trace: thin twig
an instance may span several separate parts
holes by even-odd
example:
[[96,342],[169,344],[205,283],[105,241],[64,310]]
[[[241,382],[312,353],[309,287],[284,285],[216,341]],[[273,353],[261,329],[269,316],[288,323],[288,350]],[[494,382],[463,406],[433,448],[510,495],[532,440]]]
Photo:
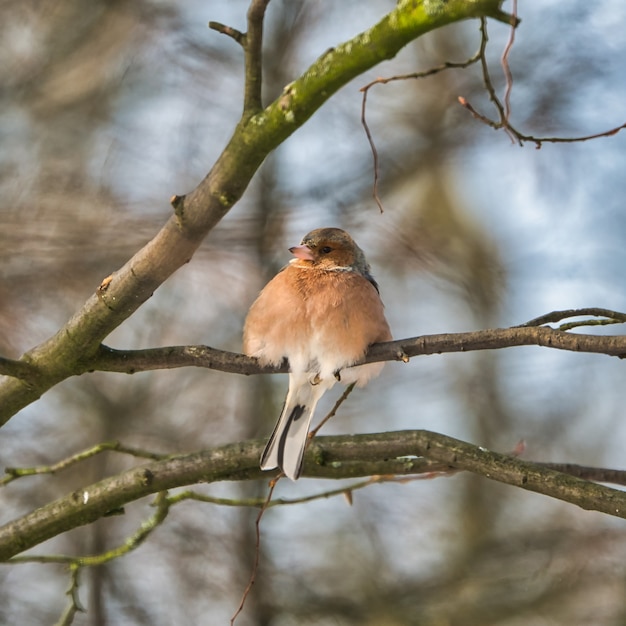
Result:
[[615,323],[626,322],[626,313],[595,307],[587,307],[587,308],[560,310],[553,311],[535,318],[516,327],[516,328],[529,327],[534,327],[552,323],[556,323],[569,318],[582,316],[604,317],[617,321]]
[[255,551],[255,556],[252,571],[247,585],[243,593],[239,606],[231,618],[229,623],[233,626],[237,618],[243,609],[248,596],[256,580],[260,559],[261,537],[260,526],[261,520],[271,501],[273,493],[278,482],[284,475],[281,473],[270,481],[268,493],[264,503],[259,512],[255,521],[255,532],[256,536]]
[[366,108],[368,89],[365,89],[363,93],[361,112],[361,121],[367,137],[373,157],[374,177],[372,193],[374,199],[382,215],[384,209],[378,192],[379,170],[379,159],[377,150],[368,124],[366,120]]
[[77,453],[50,465],[44,465],[27,468],[23,468],[9,467],[5,468],[5,475],[0,480],[0,488],[21,477],[45,474],[53,474],[66,469],[80,462],[106,451],[113,451],[141,458],[156,460],[167,458],[168,454],[161,454],[137,448],[126,446],[116,441],[111,442],[103,442],[92,447]]
[[308,437],[309,440],[316,436],[318,432],[328,420],[329,420],[334,416],[341,405],[348,397],[353,390],[356,383],[353,382],[346,388],[341,396],[336,402],[331,410],[321,421],[317,426],[309,432]]
[[[501,57],[501,63],[506,80],[506,85],[504,99],[504,118],[507,123],[509,121],[511,112],[510,99],[513,83],[513,78],[509,63],[509,55],[514,43],[515,39],[516,26],[512,24],[511,26],[509,38]],[[512,11],[512,15],[517,19],[517,0],[513,0]]]
[[239,507],[270,508],[303,504],[323,499],[327,499],[344,494],[347,491],[355,491],[363,489],[375,483],[400,482],[419,479],[418,478],[446,472],[450,468],[439,463],[429,463],[429,468],[427,472],[410,476],[399,476],[391,474],[385,475],[375,475],[346,486],[296,498],[277,498],[268,502],[267,498],[232,499],[215,497],[199,493],[191,490],[179,493],[169,498],[172,505],[185,500],[190,500],[222,506]]
[[359,89],[363,93],[361,109],[361,123],[366,134],[373,158],[374,178],[372,195],[381,213],[384,212],[383,205],[378,191],[379,175],[379,157],[369,125],[366,118],[367,99],[369,91],[374,85],[388,84],[395,81],[420,79],[432,76],[449,69],[462,69],[466,68],[480,60],[481,56],[482,44],[480,49],[470,58],[461,62],[445,62],[438,66],[423,71],[388,77],[379,77]]
[[[501,121],[506,119],[505,107],[499,101],[495,88],[490,77],[486,54],[486,50],[488,41],[487,20],[485,17],[480,19],[481,40],[480,59],[483,77],[483,83],[489,95],[491,101],[498,111],[498,112]],[[515,136],[511,134],[502,122],[502,127],[504,127],[512,142],[516,142]]]
[[[509,54],[513,44],[515,27],[513,26],[509,39],[503,53],[501,60],[506,79],[506,86],[503,106],[496,93],[489,73],[486,55],[486,46],[488,39],[486,18],[481,18],[481,50],[480,57],[483,76],[483,83],[498,113],[498,120],[493,120],[477,111],[465,97],[459,96],[458,101],[473,117],[482,123],[496,130],[504,130],[512,141],[523,147],[525,142],[533,142],[536,148],[540,149],[543,143],[576,143],[614,135],[626,128],[626,123],[606,131],[578,137],[538,137],[522,133],[513,126],[510,121],[510,95],[512,87],[512,76],[508,60]],[[516,2],[514,2],[514,13],[517,9]]]
[[244,46],[245,42],[245,34],[241,33],[239,30],[215,21],[211,21],[207,24],[209,28],[215,31],[230,37],[234,40],[240,45]]
[[73,622],[75,616],[77,612],[86,612],[80,601],[78,593],[80,583],[79,579],[81,567],[74,564],[70,565],[70,585],[65,593],[69,598],[67,605],[59,619],[55,624],[55,626],[70,626]]

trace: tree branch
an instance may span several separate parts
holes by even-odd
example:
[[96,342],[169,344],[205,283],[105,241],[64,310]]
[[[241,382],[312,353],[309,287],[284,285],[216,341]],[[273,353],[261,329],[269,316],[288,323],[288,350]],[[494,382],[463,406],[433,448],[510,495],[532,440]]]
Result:
[[248,118],[262,110],[262,59],[263,25],[265,12],[270,0],[252,0],[247,14],[248,24],[248,30],[245,37],[245,82],[244,105],[244,119]]
[[[484,350],[533,345],[577,352],[603,354],[620,358],[626,357],[626,335],[611,336],[570,333],[548,327],[520,326],[509,328],[420,336],[372,345],[362,363],[389,361],[405,361],[412,357],[436,354]],[[254,358],[205,346],[176,346],[138,350],[115,350],[103,345],[100,354],[90,363],[93,370],[133,374],[138,372],[186,367],[199,367],[246,375],[277,373],[286,373],[290,370],[286,362],[278,367],[261,367]]]
[[[510,97],[513,83],[512,76],[508,62],[508,56],[514,41],[514,30],[516,23],[512,21],[512,28],[510,37],[502,56],[501,62],[506,79],[506,85],[504,99],[504,104],[502,104],[496,93],[489,71],[485,52],[488,39],[486,18],[481,17],[481,50],[480,54],[484,85],[494,106],[498,113],[498,120],[493,120],[477,111],[464,97],[458,96],[458,102],[476,119],[495,130],[504,130],[510,138],[512,142],[522,146],[527,142],[533,142],[536,148],[540,149],[544,143],[576,143],[615,135],[626,128],[626,123],[602,132],[576,137],[539,137],[522,133],[510,123]],[[516,19],[517,3],[513,3],[513,18]]]
[[35,375],[35,371],[32,365],[22,360],[15,360],[0,356],[0,375],[10,376],[24,380],[28,380],[31,376]]
[[[31,364],[36,375],[28,384],[18,378],[8,377],[0,380],[0,425],[55,385],[69,377],[88,370],[88,364],[99,352],[103,339],[135,312],[171,274],[189,261],[204,238],[242,196],[254,174],[267,155],[307,121],[335,92],[354,78],[382,61],[392,58],[408,43],[428,32],[454,22],[471,18],[489,17],[510,23],[516,20],[500,10],[502,0],[454,0],[416,3],[411,0],[401,0],[376,25],[322,55],[272,103],[252,116],[244,115],[234,131],[230,141],[205,179],[190,194],[174,197],[175,212],[160,231],[120,269],[106,278],[92,296],[54,336],[26,353],[21,360]],[[254,0],[252,6],[260,9],[266,2]]]
[[[363,363],[399,360],[405,361],[412,357],[445,353],[507,348],[516,346],[533,345],[569,351],[602,354],[624,358],[626,354],[626,335],[596,335],[565,332],[574,327],[614,324],[626,322],[626,314],[602,308],[590,307],[549,312],[515,327],[419,336],[373,345],[367,353]],[[242,354],[222,350],[203,345],[173,346],[136,350],[118,350],[102,344],[95,355],[82,363],[82,369],[75,374],[97,371],[103,371],[132,374],[140,372],[187,367],[198,367],[245,375],[277,373],[286,373],[290,370],[286,360],[280,367],[261,367],[255,359]],[[20,361],[12,361],[20,366],[13,369],[13,364],[4,371],[8,376],[12,371],[19,379],[23,373],[28,381],[33,377],[33,368]],[[558,329],[542,325],[550,323],[559,323],[566,318],[595,316],[602,319],[587,319],[560,324]]]
[[240,45],[244,46],[245,40],[245,35],[238,30],[234,28],[215,21],[210,21],[208,24],[209,28],[215,31],[230,37]]
[[[499,453],[433,432],[417,430],[347,436],[316,437],[306,451],[303,476],[334,479],[383,474],[412,475],[424,470],[423,458],[454,470],[465,470],[494,480],[553,497],[589,510],[595,510],[626,519],[626,492],[583,480],[541,465]],[[7,524],[0,528],[0,561],[4,561],[54,536],[94,521],[132,501],[159,492],[195,483],[268,478],[258,467],[258,460],[265,440],[252,440],[194,453],[176,456],[142,465],[78,490]]]

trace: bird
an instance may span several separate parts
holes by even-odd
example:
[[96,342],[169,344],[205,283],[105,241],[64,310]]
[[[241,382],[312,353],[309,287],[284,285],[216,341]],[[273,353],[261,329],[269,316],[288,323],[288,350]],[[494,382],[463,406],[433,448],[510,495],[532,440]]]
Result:
[[378,287],[364,253],[347,232],[336,227],[317,228],[305,235],[300,244],[289,249],[294,258],[267,283],[249,309],[243,329],[243,350],[246,355],[255,357],[261,366],[280,366],[286,358],[290,367],[288,391],[281,414],[262,454],[260,464],[262,470],[280,469],[286,476],[295,481],[301,473],[310,424],[318,401],[336,383],[364,385],[383,370],[384,362],[352,366],[363,359],[370,345],[392,339]]

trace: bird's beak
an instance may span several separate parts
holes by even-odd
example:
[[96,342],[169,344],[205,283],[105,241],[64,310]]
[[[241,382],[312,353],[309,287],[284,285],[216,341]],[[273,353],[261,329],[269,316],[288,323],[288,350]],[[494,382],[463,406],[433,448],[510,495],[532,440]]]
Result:
[[289,248],[289,250],[296,258],[304,260],[315,261],[311,250],[308,246],[304,245],[300,245]]

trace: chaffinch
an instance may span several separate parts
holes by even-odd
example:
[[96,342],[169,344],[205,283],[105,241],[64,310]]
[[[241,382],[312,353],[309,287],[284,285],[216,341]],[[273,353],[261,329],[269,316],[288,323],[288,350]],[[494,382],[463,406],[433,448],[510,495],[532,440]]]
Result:
[[360,387],[379,374],[384,362],[349,367],[362,359],[371,344],[392,340],[376,281],[372,276],[364,254],[347,232],[337,228],[320,228],[307,233],[300,245],[289,249],[295,258],[267,284],[251,307],[245,322],[243,337],[243,350],[247,355],[256,357],[262,365],[279,366],[286,356],[290,364],[289,388],[281,415],[261,457],[260,466],[263,470],[279,468],[293,481],[300,476],[310,423],[317,403],[322,395],[339,380],[346,385],[355,382]]

